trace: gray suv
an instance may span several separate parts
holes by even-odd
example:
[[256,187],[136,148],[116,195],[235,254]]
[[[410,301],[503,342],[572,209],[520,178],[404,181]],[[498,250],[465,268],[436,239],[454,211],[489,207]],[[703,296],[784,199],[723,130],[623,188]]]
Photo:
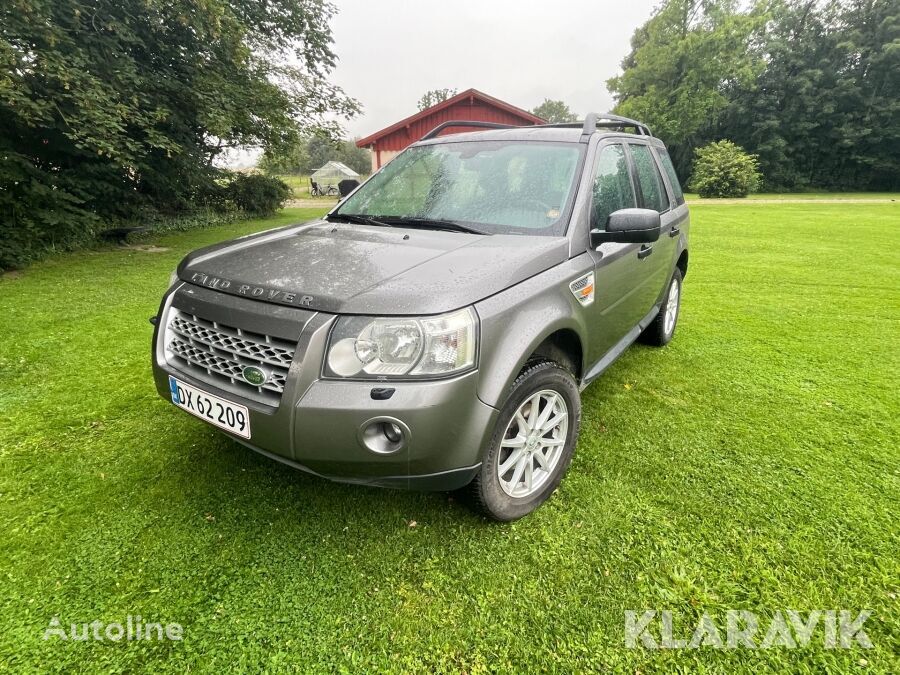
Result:
[[[673,337],[688,260],[688,209],[666,149],[642,123],[610,115],[590,114],[584,123],[520,128],[474,122],[447,122],[397,156],[320,220],[275,229],[198,250],[181,261],[154,321],[153,369],[159,394],[265,456],[330,479],[371,485],[432,490],[468,489],[476,505],[493,518],[509,521],[531,512],[554,491],[568,468],[577,441],[581,411],[580,393],[637,338],[662,347]],[[440,135],[447,127],[491,127],[474,132]]]

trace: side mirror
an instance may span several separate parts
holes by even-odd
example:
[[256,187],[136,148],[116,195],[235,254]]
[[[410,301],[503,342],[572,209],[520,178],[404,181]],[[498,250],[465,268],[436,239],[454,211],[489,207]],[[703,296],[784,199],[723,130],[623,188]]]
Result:
[[605,242],[630,243],[651,243],[657,241],[660,235],[661,225],[659,213],[655,210],[645,209],[629,208],[613,212],[608,219],[605,230],[592,229],[590,233],[592,247],[595,248]]

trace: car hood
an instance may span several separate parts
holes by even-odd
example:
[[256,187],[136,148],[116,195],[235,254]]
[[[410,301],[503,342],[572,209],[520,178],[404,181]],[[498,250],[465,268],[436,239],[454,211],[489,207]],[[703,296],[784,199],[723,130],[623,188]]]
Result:
[[564,261],[568,255],[568,241],[563,237],[504,235],[481,235],[444,231],[343,224],[316,221],[310,224],[290,226],[202,249],[188,256],[179,267],[179,277],[184,281],[267,302],[304,307],[332,313],[392,315],[441,313],[466,306],[522,281]]

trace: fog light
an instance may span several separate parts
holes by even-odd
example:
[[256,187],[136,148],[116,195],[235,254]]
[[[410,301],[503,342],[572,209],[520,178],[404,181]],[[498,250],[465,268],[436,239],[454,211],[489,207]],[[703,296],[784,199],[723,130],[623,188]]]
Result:
[[410,439],[410,430],[402,421],[391,417],[378,417],[369,420],[362,424],[358,431],[358,440],[363,447],[372,452],[379,454],[389,454],[397,452],[407,447]]
[[402,430],[395,423],[385,422],[383,425],[383,432],[387,439],[392,443],[399,443],[402,439]]

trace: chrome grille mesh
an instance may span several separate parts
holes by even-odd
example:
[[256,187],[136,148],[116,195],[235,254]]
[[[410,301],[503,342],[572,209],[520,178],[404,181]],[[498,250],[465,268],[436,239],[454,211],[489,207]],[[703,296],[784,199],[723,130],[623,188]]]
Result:
[[282,368],[288,368],[293,358],[294,347],[280,347],[272,344],[269,336],[260,336],[266,341],[249,340],[241,329],[231,329],[217,324],[203,325],[194,316],[190,321],[182,315],[176,315],[170,323],[170,329],[181,336],[217,349]]
[[[277,405],[286,383],[288,370],[293,360],[296,344],[266,335],[205,320],[173,308],[169,315],[166,339],[166,353],[169,364],[193,375],[199,379],[239,394],[265,403]],[[267,382],[258,387],[243,379],[243,370],[248,366],[256,366],[268,374]]]

